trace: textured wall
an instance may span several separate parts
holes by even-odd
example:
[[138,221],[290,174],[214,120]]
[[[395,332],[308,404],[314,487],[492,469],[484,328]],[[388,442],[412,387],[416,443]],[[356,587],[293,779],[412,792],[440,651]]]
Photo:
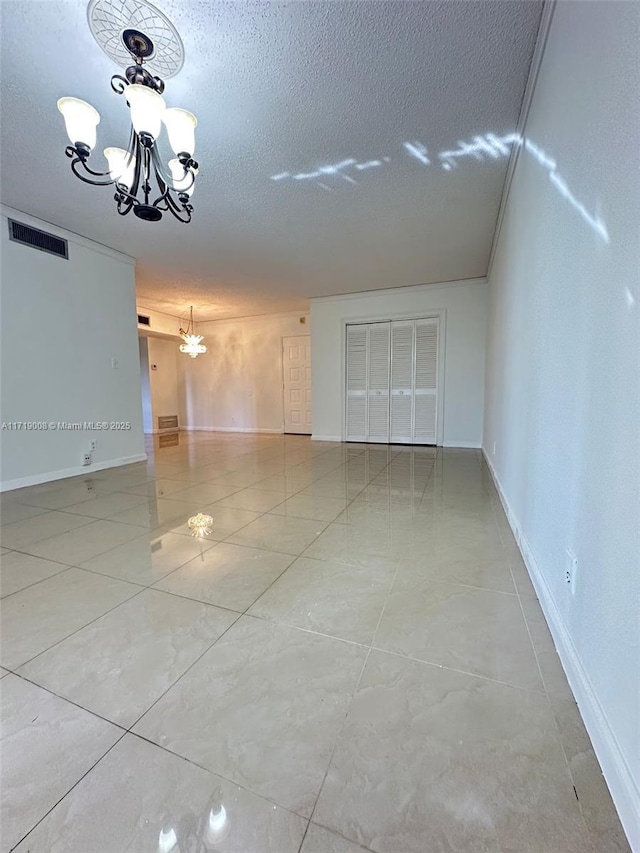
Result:
[[[39,482],[92,470],[80,466],[92,438],[99,442],[92,461],[102,467],[144,457],[139,356],[135,317],[134,272],[131,260],[39,221],[15,212],[15,219],[69,239],[69,260],[64,259],[9,241],[7,219],[2,215],[1,306],[1,416],[3,421],[52,422],[116,421],[131,422],[132,430],[84,431],[7,431],[2,432],[2,487],[28,484],[24,480]],[[117,360],[117,369],[111,367],[111,359]]]
[[[547,617],[556,615],[556,636],[566,636],[566,644],[585,697],[582,710],[628,832],[631,825],[628,807],[640,789],[640,711],[638,707],[640,571],[639,508],[639,268],[640,185],[638,163],[639,104],[638,43],[638,5],[633,3],[558,3],[527,123],[490,279],[490,321],[484,446],[548,594]],[[578,560],[574,594],[565,582],[566,548],[572,549]]]

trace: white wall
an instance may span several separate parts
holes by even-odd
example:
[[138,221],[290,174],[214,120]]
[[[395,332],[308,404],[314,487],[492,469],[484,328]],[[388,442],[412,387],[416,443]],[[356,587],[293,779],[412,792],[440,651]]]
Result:
[[308,316],[304,325],[300,323],[301,314],[289,315],[252,317],[233,320],[224,320],[197,324],[197,333],[202,335],[208,352],[193,359],[183,355],[179,360],[184,409],[181,415],[181,424],[191,429],[215,429],[235,431],[283,432],[282,341],[283,336],[309,333]]
[[[63,230],[3,207],[1,223],[1,418],[3,422],[131,422],[131,430],[85,431],[61,431],[3,430],[1,456],[2,490],[120,464],[145,459],[142,426],[139,356],[136,327],[133,260]],[[7,216],[69,240],[68,261],[9,240]],[[82,467],[82,458],[92,438],[98,441],[91,467]],[[117,359],[118,369],[112,369],[111,358]]]
[[482,441],[487,287],[484,278],[465,282],[407,287],[311,300],[312,358],[313,438],[327,440],[339,440],[344,437],[344,391],[345,357],[344,327],[347,321],[364,320],[384,320],[425,315],[445,310],[444,445],[479,447]]
[[[640,136],[638,41],[639,8],[635,3],[599,2],[557,3],[524,134],[527,141],[520,151],[490,277],[490,313],[484,449],[498,480],[578,703],[625,827],[636,850],[640,850],[640,710],[638,705],[640,670],[639,410],[640,194],[638,151]],[[574,551],[579,561],[573,595],[565,580],[567,547]]]

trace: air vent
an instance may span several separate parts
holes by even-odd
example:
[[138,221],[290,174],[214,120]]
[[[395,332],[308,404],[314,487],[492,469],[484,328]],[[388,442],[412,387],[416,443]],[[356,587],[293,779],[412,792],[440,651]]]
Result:
[[63,258],[68,259],[68,241],[51,234],[16,221],[9,218],[9,235],[11,240],[31,247]]
[[150,317],[138,314],[137,319],[138,325],[142,325],[145,326],[150,327],[151,323],[150,321]]

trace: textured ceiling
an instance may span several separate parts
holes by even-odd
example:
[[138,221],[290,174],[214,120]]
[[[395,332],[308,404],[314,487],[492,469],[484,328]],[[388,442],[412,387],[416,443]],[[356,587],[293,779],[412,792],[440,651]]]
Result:
[[[116,215],[111,189],[89,187],[72,176],[64,151],[67,140],[55,100],[67,94],[87,99],[102,113],[93,168],[104,169],[103,147],[126,144],[129,125],[126,104],[109,89],[110,76],[119,70],[94,43],[87,27],[85,0],[2,0],[2,202],[137,257],[138,294],[143,305],[179,315],[193,302],[200,320],[304,308],[309,297],[485,275],[507,164],[508,136],[516,126],[541,10],[540,2],[373,2],[157,2],[178,28],[185,44],[186,60],[183,70],[166,84],[166,104],[191,109],[199,118],[196,156],[201,165],[192,225],[182,225],[167,216],[157,225]],[[492,155],[476,137],[497,136]]]

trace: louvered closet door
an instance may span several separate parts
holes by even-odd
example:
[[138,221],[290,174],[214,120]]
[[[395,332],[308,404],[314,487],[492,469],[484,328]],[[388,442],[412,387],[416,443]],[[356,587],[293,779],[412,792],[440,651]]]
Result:
[[414,371],[414,321],[393,321],[391,325],[391,395],[390,418],[390,441],[397,443],[413,443],[413,393]]
[[368,327],[364,325],[348,325],[346,330],[347,344],[347,359],[346,382],[347,388],[346,437],[347,441],[366,441],[367,421],[367,359]]
[[413,442],[420,444],[436,444],[437,432],[437,407],[438,347],[439,323],[438,319],[416,320],[415,327],[414,419]]
[[371,443],[389,443],[389,399],[390,367],[390,322],[369,325],[369,334],[367,360],[368,364],[367,375],[367,395],[368,401],[367,424],[367,441]]

